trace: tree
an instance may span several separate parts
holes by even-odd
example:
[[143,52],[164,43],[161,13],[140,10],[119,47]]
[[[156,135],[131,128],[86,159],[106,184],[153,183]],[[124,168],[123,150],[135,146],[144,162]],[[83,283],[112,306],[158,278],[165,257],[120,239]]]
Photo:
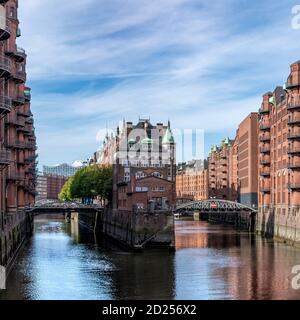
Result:
[[68,201],[72,200],[71,193],[71,191],[70,191],[72,183],[74,179],[74,177],[70,177],[65,183],[60,193],[59,194],[59,200],[64,201]]
[[111,166],[105,166],[91,165],[93,166],[86,167],[77,171],[75,175],[67,181],[62,190],[59,197],[63,201],[80,198],[84,201],[86,199],[94,199],[95,197],[99,197],[103,200],[105,200],[110,204],[112,200],[112,195],[113,173]]

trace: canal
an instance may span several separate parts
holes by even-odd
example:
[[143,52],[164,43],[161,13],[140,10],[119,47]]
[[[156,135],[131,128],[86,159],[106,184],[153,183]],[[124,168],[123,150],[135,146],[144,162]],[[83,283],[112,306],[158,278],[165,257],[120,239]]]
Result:
[[300,265],[300,250],[284,244],[265,240],[260,237],[247,234],[225,226],[215,225],[200,221],[176,221],[176,253],[153,250],[140,254],[124,251],[105,239],[95,239],[95,237],[80,230],[75,223],[67,224],[61,220],[40,220],[35,222],[35,234],[19,256],[7,282],[7,290],[0,292],[0,299],[300,299],[300,292],[291,288],[291,272],[293,265]]

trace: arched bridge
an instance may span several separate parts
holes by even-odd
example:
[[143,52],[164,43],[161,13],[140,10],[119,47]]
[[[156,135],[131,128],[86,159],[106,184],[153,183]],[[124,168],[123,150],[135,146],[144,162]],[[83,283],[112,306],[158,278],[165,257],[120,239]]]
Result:
[[236,212],[243,211],[254,212],[256,214],[257,210],[251,207],[241,204],[240,203],[231,201],[218,199],[209,199],[207,200],[193,201],[181,204],[176,207],[174,211],[176,212],[185,211],[195,210],[202,211],[232,211]]
[[185,214],[191,212],[196,213],[199,219],[204,219],[213,222],[235,225],[236,227],[247,230],[251,232],[255,232],[255,228],[256,220],[257,210],[251,207],[235,202],[226,200],[216,199],[207,199],[209,200],[193,201],[181,204],[176,207],[174,211],[175,217],[176,215]]
[[95,212],[101,209],[98,205],[88,205],[82,204],[78,202],[71,202],[49,201],[38,201],[33,207],[29,207],[28,206],[27,211],[32,212],[35,216],[43,214],[59,214],[68,215],[72,212]]

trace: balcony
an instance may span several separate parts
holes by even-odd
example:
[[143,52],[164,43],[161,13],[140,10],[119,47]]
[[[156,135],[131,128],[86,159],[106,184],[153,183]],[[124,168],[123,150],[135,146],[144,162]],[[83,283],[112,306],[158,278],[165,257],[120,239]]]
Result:
[[287,185],[288,189],[293,190],[295,190],[300,191],[300,183],[291,183]]
[[18,157],[17,160],[18,165],[25,165],[25,161],[24,158]]
[[269,177],[270,176],[270,172],[271,171],[265,170],[260,172],[260,176],[265,177]]
[[294,162],[296,163],[292,163],[288,165],[289,170],[290,169],[299,170],[300,168],[300,162]]
[[[27,118],[26,120],[25,118],[25,123],[30,124],[32,125],[34,122],[33,118]],[[213,170],[215,169],[210,169]]]
[[261,160],[260,163],[262,165],[270,165],[270,160]]
[[31,164],[35,162],[36,158],[35,154],[34,156],[30,156],[26,158],[25,158],[24,162],[25,160],[25,164]]
[[23,105],[25,102],[25,96],[20,94],[16,94],[18,95],[15,95],[12,99],[13,104],[16,105]]
[[14,141],[8,142],[4,145],[8,148],[20,149],[24,149],[25,147],[25,143],[18,140],[16,140]]
[[17,49],[14,53],[14,57],[17,62],[20,63],[24,62],[27,56],[24,49],[19,47],[17,47]]
[[268,114],[271,112],[269,111],[271,110],[267,109],[260,108],[259,111],[260,116],[261,115]]
[[27,134],[32,133],[32,129],[27,128],[29,127],[24,126],[17,128],[18,133],[19,132],[24,132],[22,133]]
[[260,153],[265,154],[271,153],[270,152],[270,147],[265,147],[260,149]]
[[264,123],[259,126],[259,127],[261,131],[265,131],[270,130],[271,126],[270,123]]
[[293,89],[298,88],[300,87],[300,83],[299,82],[295,82],[293,83],[288,81],[287,83],[286,81],[286,89]]
[[18,170],[12,170],[14,169],[10,170],[9,169],[6,179],[9,181],[21,181],[25,179],[25,178],[24,174],[21,174],[16,171]]
[[11,60],[2,54],[0,54],[0,77],[5,78],[11,77],[10,76],[12,72],[12,65]]
[[24,127],[25,125],[25,120],[23,119],[18,119],[18,117],[16,116],[11,116],[11,115],[5,119],[5,124],[8,125],[13,125],[17,127]]
[[287,105],[287,109],[290,110],[300,110],[300,101],[294,101],[292,102]]
[[32,100],[31,99],[31,90],[28,88],[27,87],[24,91],[25,100],[28,101]]
[[294,117],[289,117],[288,120],[288,124],[291,125],[300,125],[300,116],[292,116]]
[[17,114],[24,117],[32,117],[32,115],[31,111],[27,111],[17,110]]
[[36,150],[36,144],[34,143],[25,143],[25,148],[31,150]]
[[26,81],[26,72],[23,70],[17,70],[14,74],[13,76],[16,82],[19,83],[25,83]]
[[300,154],[300,147],[290,147],[287,152],[289,153],[287,154]]
[[[10,38],[11,35],[9,27],[7,26],[6,19],[6,13],[5,8],[2,8],[0,15],[0,41],[4,41]],[[9,0],[0,0],[0,4],[4,4]]]
[[260,192],[263,193],[270,193],[271,189],[270,191],[270,187],[262,187],[261,189],[260,187]]
[[289,133],[288,135],[288,139],[291,140],[299,140],[300,138],[300,132],[298,133]]
[[0,150],[0,164],[1,166],[6,165],[8,165],[10,163],[11,155],[10,151],[4,150]]
[[270,140],[270,136],[269,135],[265,135],[260,137],[260,142],[269,142]]
[[9,98],[5,96],[0,96],[0,115],[3,115],[9,113],[11,110],[12,103],[10,98]]

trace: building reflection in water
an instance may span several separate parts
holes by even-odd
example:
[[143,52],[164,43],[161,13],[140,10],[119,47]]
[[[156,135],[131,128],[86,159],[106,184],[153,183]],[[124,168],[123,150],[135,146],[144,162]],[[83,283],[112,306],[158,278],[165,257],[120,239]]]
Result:
[[112,240],[102,236],[97,236],[97,238],[92,234],[87,232],[73,221],[70,225],[70,233],[76,243],[97,243],[96,251],[104,251],[107,258],[113,266],[114,271],[110,274],[112,287],[111,288],[112,298],[117,299],[175,299],[175,283],[174,260],[174,253],[171,253],[167,250],[151,250],[141,253],[133,253],[133,252],[121,247]]
[[[176,245],[177,249],[176,278],[181,287],[177,286],[177,298],[182,298],[185,293],[185,298],[206,299],[287,299],[300,299],[300,293],[291,288],[291,271],[293,266],[300,263],[300,250],[291,246],[269,240],[224,226],[210,224],[202,221],[177,221]],[[181,297],[182,287],[187,281],[184,276],[188,269],[193,278],[192,289],[187,286]],[[182,267],[183,260],[189,257],[190,262],[186,268]]]
[[290,287],[292,266],[300,264],[300,250],[287,245],[266,240],[228,227],[200,221],[176,221],[176,253],[171,254],[167,251],[151,250],[138,254],[125,250],[106,238],[101,237],[95,238],[94,234],[82,229],[75,223],[67,224],[63,221],[50,221],[37,222],[34,236],[21,253],[8,279],[6,291],[0,293],[0,299],[159,299],[300,299],[300,293]]

